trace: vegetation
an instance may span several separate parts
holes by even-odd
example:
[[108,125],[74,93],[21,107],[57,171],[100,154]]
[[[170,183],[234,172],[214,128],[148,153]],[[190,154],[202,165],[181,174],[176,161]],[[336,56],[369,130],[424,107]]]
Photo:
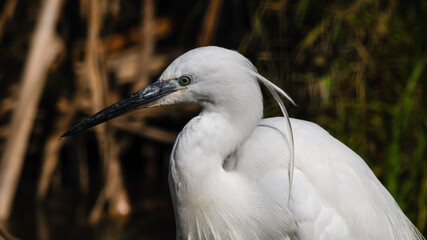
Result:
[[[52,58],[43,57],[36,61],[45,71],[40,82],[40,101],[36,102],[34,120],[28,119],[32,130],[17,143],[22,146],[23,169],[15,174],[20,179],[16,194],[10,191],[14,203],[7,230],[23,239],[81,239],[125,239],[146,238],[150,239],[169,238],[174,234],[173,216],[166,183],[167,162],[172,142],[186,121],[199,110],[194,105],[139,111],[114,121],[109,125],[63,141],[56,140],[65,130],[80,119],[131,93],[157,78],[165,66],[179,54],[198,46],[215,45],[235,49],[251,59],[261,73],[287,91],[300,107],[288,106],[291,116],[316,122],[363,157],[411,220],[426,237],[427,233],[427,99],[427,30],[427,1],[321,0],[282,1],[278,0],[224,1],[220,0],[200,1],[138,1],[115,0],[105,3],[99,0],[83,1],[44,0],[40,1],[7,0],[0,4],[0,151],[0,174],[5,171],[5,161],[18,161],[4,156],[12,135],[22,130],[13,128],[13,113],[25,85],[24,67],[29,64],[28,54],[33,47],[32,41],[42,7],[56,1],[62,2],[50,47],[54,49]],[[266,95],[265,116],[280,115],[278,108]],[[42,202],[34,209],[32,202]]]
[[[426,131],[427,123],[425,90],[427,86],[426,71],[426,32],[422,30],[426,23],[427,1],[404,2],[400,1],[379,2],[375,1],[312,1],[304,0],[294,4],[288,2],[264,1],[252,9],[253,22],[252,35],[246,35],[239,47],[257,55],[257,64],[260,70],[278,82],[293,96],[300,107],[296,109],[290,108],[291,115],[313,121],[324,127],[339,139],[348,145],[364,158],[410,218],[425,234],[427,230],[427,192]],[[277,110],[268,109],[276,115]]]

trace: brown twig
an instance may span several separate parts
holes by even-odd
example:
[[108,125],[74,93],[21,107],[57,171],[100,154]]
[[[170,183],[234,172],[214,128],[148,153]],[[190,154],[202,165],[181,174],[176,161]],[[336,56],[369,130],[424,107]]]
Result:
[[[140,71],[141,67],[140,60],[139,62],[140,57],[138,53],[139,51],[134,48],[129,49],[121,52],[110,56],[107,61],[107,64],[109,71],[114,72],[117,79],[117,83],[120,85],[135,82],[135,79],[138,79],[138,75],[143,71]],[[165,55],[155,55],[150,57],[149,61],[143,64],[145,69],[144,73],[150,76],[158,73],[163,70],[168,62],[170,62],[170,55],[163,54]],[[140,88],[147,86],[140,84],[139,86],[135,87],[136,91],[140,90]],[[146,83],[148,86],[148,79]]]
[[36,221],[36,225],[37,239],[48,240],[50,240],[50,226],[48,222],[48,217],[46,211],[43,206],[38,206],[36,209],[35,215]]
[[59,39],[54,37],[54,32],[62,1],[60,0],[44,0],[42,8],[34,34],[27,60],[22,77],[22,87],[20,90],[19,98],[13,113],[10,128],[10,133],[5,146],[5,150],[2,155],[0,169],[0,220],[5,220],[9,218],[12,204],[23,164],[29,136],[31,131],[36,113],[38,103],[40,99],[41,91],[45,81],[45,76],[48,68],[61,50],[61,45]]
[[140,41],[141,51],[140,49],[139,74],[139,81],[134,82],[133,91],[135,92],[139,90],[145,86],[149,83],[149,67],[150,67],[149,63],[154,51],[155,45],[155,41],[154,26],[155,22],[154,15],[154,5],[153,0],[144,0],[143,9],[143,18],[141,30]]
[[150,139],[165,143],[172,144],[173,144],[177,136],[177,133],[175,133],[158,128],[150,126],[148,126],[144,124],[140,121],[123,121],[117,120],[111,122],[112,126],[119,129],[134,133],[147,138]]
[[19,239],[13,236],[12,235],[1,228],[0,229],[0,240],[19,240]]
[[109,215],[116,217],[127,217],[131,210],[129,198],[126,190],[124,186],[121,167],[119,162],[119,158],[123,143],[114,142],[116,143],[111,146],[111,163],[110,161],[108,176],[110,184],[106,184],[106,196],[109,200]]
[[48,139],[45,145],[43,153],[43,162],[41,174],[39,179],[37,192],[37,196],[36,196],[39,201],[43,201],[45,198],[54,172],[58,164],[60,150],[63,145],[66,141],[58,141],[58,136],[59,136],[68,129],[74,116],[77,111],[75,101],[72,103],[67,102],[67,100],[63,99],[59,101],[58,108],[60,111],[66,113],[60,117],[56,122],[55,130],[51,136]]
[[[91,104],[92,102],[92,111],[95,112],[103,108],[106,104],[104,93],[107,92],[102,80],[102,76],[100,69],[99,34],[102,17],[98,0],[91,0],[90,2],[88,19],[89,23],[88,32],[88,38],[86,48],[86,59],[85,59],[87,75],[89,82],[89,88],[92,95]],[[106,124],[101,125],[96,127],[95,130],[98,142],[98,148],[103,160],[104,169],[108,167],[109,157],[108,151],[109,147],[109,140],[107,133]],[[92,223],[97,222],[102,214],[102,207],[97,207],[98,204],[104,206],[106,199],[101,194],[97,201],[97,203],[90,213],[89,220]],[[104,179],[108,181],[106,174]],[[104,174],[109,171],[104,170]],[[102,194],[105,191],[101,191]]]
[[8,0],[3,9],[2,13],[0,16],[0,44],[3,35],[5,23],[6,23],[8,19],[9,19],[13,16],[18,0]]
[[[89,215],[89,223],[97,223],[102,215],[103,206],[108,202],[113,205],[119,202],[118,199],[119,196],[128,196],[124,187],[122,174],[118,158],[119,146],[115,144],[112,131],[108,131],[106,123],[95,128],[99,148],[103,161],[105,181],[103,188],[94,207]],[[102,63],[102,57],[99,46],[100,46],[99,33],[103,15],[100,11],[100,2],[97,0],[91,0],[90,7],[88,35],[86,61],[89,86],[92,94],[92,105],[94,113],[106,106],[106,96],[109,92],[106,82],[106,75]],[[129,200],[125,204],[129,205]]]
[[201,32],[198,39],[198,46],[206,46],[211,44],[216,32],[216,28],[218,21],[219,16],[221,7],[222,7],[223,0],[211,0],[209,5],[206,11],[205,17],[202,25]]

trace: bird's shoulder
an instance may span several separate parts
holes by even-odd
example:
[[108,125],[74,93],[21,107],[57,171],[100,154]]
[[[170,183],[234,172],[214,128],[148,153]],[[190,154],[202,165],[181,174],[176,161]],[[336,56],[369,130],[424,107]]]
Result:
[[[247,175],[255,178],[271,170],[276,170],[278,169],[287,170],[291,154],[291,141],[297,144],[296,140],[302,139],[308,137],[314,139],[324,138],[329,134],[323,129],[316,124],[311,122],[295,119],[290,119],[293,135],[293,140],[287,126],[288,123],[286,119],[282,117],[275,117],[262,119],[252,133],[240,146],[232,156],[232,161],[235,161],[235,170]],[[296,145],[294,151],[298,150]],[[315,145],[317,143],[311,143]]]
[[[290,206],[294,215],[293,217],[300,229],[297,233],[302,238],[312,239],[320,235],[336,238],[375,239],[422,239],[419,234],[397,205],[393,198],[379,181],[362,158],[318,125],[307,121],[291,119],[295,157],[294,175]],[[289,191],[288,184],[288,165],[290,157],[290,140],[285,118],[268,118],[262,120],[251,136],[241,146],[236,152],[236,160],[235,169],[237,173],[253,181],[266,193],[271,193],[271,197],[276,197],[276,202],[281,201],[281,206],[286,206]],[[282,189],[284,194],[277,195],[278,189]]]
[[[289,186],[288,170],[290,155],[290,140],[286,119],[278,117],[279,118],[268,118],[262,120],[252,134],[239,149],[236,154],[236,165],[235,169],[238,174],[242,175],[254,183],[257,187],[259,192],[267,199],[265,204],[269,204],[272,209],[283,209],[289,206],[293,215],[284,217],[293,219],[298,226],[294,233],[301,239],[313,239],[322,234],[333,237],[336,236],[344,238],[348,236],[344,220],[329,203],[330,199],[326,199],[317,192],[318,183],[314,183],[311,178],[312,173],[302,168],[299,149],[295,145],[295,172],[293,180],[292,195],[290,204],[288,206]],[[330,135],[323,129],[316,124],[304,120],[291,119],[291,123],[294,137],[295,144],[299,144],[297,141],[310,135],[310,138],[329,138]],[[327,176],[328,167],[323,165],[319,171],[324,171],[325,176]],[[332,232],[337,228],[340,232]]]

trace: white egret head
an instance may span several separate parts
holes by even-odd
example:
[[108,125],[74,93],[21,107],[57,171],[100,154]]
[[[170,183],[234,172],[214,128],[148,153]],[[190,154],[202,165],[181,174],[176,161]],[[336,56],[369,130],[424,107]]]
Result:
[[120,101],[97,113],[76,125],[63,135],[62,134],[61,138],[80,132],[86,129],[140,108],[179,103],[197,103],[201,105],[205,108],[220,109],[235,106],[237,102],[241,105],[249,105],[261,118],[262,112],[262,96],[257,82],[256,69],[247,59],[238,52],[218,47],[211,46],[194,49],[182,55],[170,64],[157,81],[147,87],[125,99]]
[[155,105],[164,105],[184,102],[197,103],[206,108],[213,106],[220,108],[241,101],[249,101],[248,104],[255,105],[251,107],[261,108],[262,112],[262,98],[256,78],[253,74],[257,70],[248,60],[238,52],[218,47],[202,47],[190,51],[182,55],[172,62],[159,78],[158,82],[169,82],[175,84],[176,90],[158,101]]
[[222,113],[226,112],[243,111],[248,115],[258,119],[262,118],[262,95],[257,80],[265,84],[284,110],[283,104],[277,94],[278,93],[290,99],[284,92],[259,74],[250,61],[237,52],[223,48],[210,46],[194,49],[180,56],[170,64],[157,81],[147,87],[125,99],[120,101],[82,121],[63,134],[60,138],[72,135],[109,120],[140,108],[179,103],[198,103],[205,109]]

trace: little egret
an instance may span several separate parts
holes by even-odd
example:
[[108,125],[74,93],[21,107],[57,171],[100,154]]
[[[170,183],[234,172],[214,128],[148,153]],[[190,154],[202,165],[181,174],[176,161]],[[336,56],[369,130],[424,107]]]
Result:
[[[139,108],[173,104],[183,102],[200,104],[203,110],[185,126],[177,138],[170,158],[169,183],[175,214],[178,239],[239,239],[243,240],[260,239],[385,239],[424,239],[363,160],[351,150],[314,123],[289,118],[279,96],[289,98],[286,93],[259,74],[253,64],[238,52],[218,47],[202,47],[190,51],[177,58],[163,73],[157,81],[126,99],[120,101],[77,124],[60,138],[66,137]],[[263,119],[263,101],[259,83],[265,85],[279,103],[285,116]]]

